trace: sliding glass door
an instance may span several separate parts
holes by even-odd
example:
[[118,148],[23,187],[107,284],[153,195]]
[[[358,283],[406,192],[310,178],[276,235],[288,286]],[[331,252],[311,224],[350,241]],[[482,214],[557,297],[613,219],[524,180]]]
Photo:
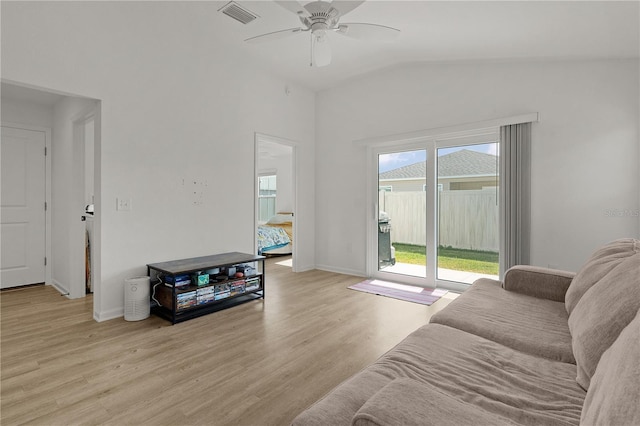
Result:
[[437,148],[437,260],[436,279],[469,284],[482,277],[498,278],[499,221],[498,142]]
[[371,185],[375,212],[369,222],[369,274],[376,278],[429,287],[462,288],[481,277],[498,277],[498,212],[498,133],[497,129],[473,134],[427,139],[409,144],[397,144],[382,148],[372,148],[372,167],[375,171],[375,185]]
[[377,154],[378,185],[377,238],[378,270],[390,274],[397,274],[415,277],[426,277],[426,215],[427,209],[426,186],[426,149],[386,152]]

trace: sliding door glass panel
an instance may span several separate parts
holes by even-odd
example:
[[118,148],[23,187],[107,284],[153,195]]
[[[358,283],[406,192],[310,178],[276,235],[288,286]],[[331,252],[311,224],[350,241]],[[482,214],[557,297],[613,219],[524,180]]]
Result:
[[378,219],[377,223],[378,271],[417,277],[426,277],[426,249],[427,245],[426,228],[427,199],[426,194],[426,149],[378,154]]
[[471,284],[475,280],[482,277],[498,278],[499,271],[498,264],[499,239],[498,178],[499,157],[497,142],[442,148],[437,148],[437,240],[437,279]]

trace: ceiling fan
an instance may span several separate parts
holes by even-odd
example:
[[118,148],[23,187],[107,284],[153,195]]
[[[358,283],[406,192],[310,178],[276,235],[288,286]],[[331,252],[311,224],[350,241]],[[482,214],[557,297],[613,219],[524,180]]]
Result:
[[398,35],[400,30],[387,26],[369,23],[339,23],[340,18],[361,5],[366,0],[339,0],[327,1],[317,0],[303,4],[297,1],[274,1],[284,8],[296,14],[303,25],[303,27],[285,29],[256,36],[245,40],[250,43],[258,43],[283,38],[301,33],[309,32],[311,36],[311,66],[321,67],[331,64],[331,50],[328,40],[328,34],[333,33],[357,39],[388,40],[392,39]]

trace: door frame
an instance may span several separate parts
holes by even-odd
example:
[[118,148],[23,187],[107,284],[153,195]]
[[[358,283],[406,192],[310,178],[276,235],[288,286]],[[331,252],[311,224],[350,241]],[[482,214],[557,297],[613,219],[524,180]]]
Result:
[[[499,136],[499,128],[491,126],[482,128],[436,134],[397,141],[390,140],[383,143],[368,146],[367,153],[367,205],[371,207],[371,213],[367,215],[367,258],[366,267],[367,276],[380,279],[399,282],[422,287],[441,288],[457,291],[465,291],[470,284],[438,279],[436,270],[437,262],[438,221],[437,210],[437,149],[485,143],[489,140],[496,140]],[[426,150],[426,198],[427,202],[426,221],[426,278],[381,271],[378,270],[378,232],[377,228],[378,200],[378,183],[377,156],[380,154],[407,151],[412,150]]]
[[[85,267],[86,245],[85,241],[86,223],[80,219],[85,213],[85,147],[86,141],[85,128],[87,121],[94,120],[94,166],[96,155],[96,123],[98,115],[97,104],[73,116],[71,120],[73,128],[73,144],[72,173],[74,185],[71,191],[72,213],[69,219],[71,239],[70,248],[73,252],[71,258],[69,292],[68,297],[72,299],[86,297],[85,274]],[[96,172],[94,167],[94,198],[97,199],[96,192]],[[94,242],[92,242],[92,250],[98,235],[96,231],[94,221]],[[96,256],[92,252],[92,257],[97,264]],[[98,212],[94,205],[94,218]],[[94,295],[98,286],[94,285]]]
[[46,260],[44,281],[46,285],[52,285],[51,274],[51,237],[51,167],[51,140],[52,130],[50,127],[46,127],[12,122],[2,121],[0,124],[1,127],[15,128],[30,131],[44,132],[45,136],[45,148],[46,152],[45,159],[45,202],[47,207],[45,211],[45,256]]
[[[101,237],[102,222],[101,218],[102,206],[101,178],[102,174],[101,148],[102,144],[102,101],[99,99],[51,89],[26,83],[2,79],[2,82],[44,93],[56,94],[64,98],[84,99],[93,101],[93,106],[84,111],[92,110],[94,115],[94,238],[92,249],[94,287],[93,298],[93,318],[98,322],[113,318],[118,315],[105,314],[102,306],[101,271]],[[52,159],[58,142],[53,140],[53,131],[57,125],[54,121],[51,127],[47,127],[17,122],[3,121],[2,125],[30,130],[43,131],[47,134],[45,144],[47,149],[46,164],[46,200],[48,208],[46,212],[46,245],[45,249],[47,260],[45,267],[45,283],[53,287],[64,296],[70,297],[70,288],[73,283],[69,283],[69,290],[56,283],[53,277],[53,261],[55,256],[52,250],[53,237],[52,210],[54,201],[52,191],[53,178],[52,173]],[[82,275],[81,285],[84,298],[84,261],[82,261],[80,267],[79,272],[75,271],[77,275]],[[75,114],[69,121],[68,117],[64,123],[72,123],[83,114]],[[84,260],[84,235],[81,237],[82,259]],[[64,225],[70,228],[75,222],[70,218]],[[64,266],[71,268],[75,262],[71,262]],[[79,221],[79,217],[74,214],[75,221]],[[74,270],[69,273],[74,277]],[[80,193],[83,198],[84,189]],[[71,251],[74,247],[68,247]]]
[[258,201],[259,189],[258,183],[259,171],[259,146],[260,142],[268,142],[283,145],[291,148],[292,188],[293,221],[292,225],[294,240],[292,255],[292,272],[298,272],[298,256],[300,244],[298,228],[299,219],[298,198],[298,152],[299,142],[290,140],[257,132],[254,135],[254,243],[253,245],[254,253],[257,248],[257,242],[258,220],[259,215],[258,211],[259,205]]
[[[370,253],[377,250],[377,223],[374,229],[373,224],[374,216],[377,209],[377,184],[374,189],[373,182],[377,182],[377,172],[373,166],[373,152],[375,148],[385,147],[391,150],[404,144],[433,140],[435,148],[445,147],[447,142],[454,138],[461,138],[480,134],[484,132],[492,132],[496,128],[507,125],[529,122],[540,122],[539,113],[533,112],[513,116],[449,126],[421,130],[393,135],[367,138],[354,141],[354,145],[367,148],[366,174],[367,178],[367,209],[367,242],[366,270],[367,276],[372,276],[372,270],[377,268],[377,256],[373,261]],[[448,281],[435,280],[435,271],[433,271],[434,286],[450,289],[454,291],[464,291],[470,285]],[[431,170],[435,182],[436,174],[435,163],[431,165],[427,164],[427,171]],[[435,265],[435,252],[434,259],[427,258],[427,262]],[[437,236],[434,229],[433,237]],[[373,249],[371,244],[376,244]],[[502,232],[503,223],[500,227]]]
[[[407,284],[422,287],[431,287],[435,285],[429,277],[433,277],[434,263],[431,258],[432,254],[428,242],[433,240],[436,230],[429,225],[433,222],[434,209],[429,207],[435,202],[434,180],[436,175],[429,172],[434,168],[435,160],[430,153],[434,140],[420,139],[408,142],[399,141],[396,143],[383,146],[370,147],[368,151],[367,172],[367,205],[371,207],[371,212],[367,216],[367,257],[366,268],[367,276],[384,280],[397,281]],[[426,235],[425,246],[427,250],[425,277],[420,277],[380,271],[378,265],[378,225],[379,203],[378,180],[378,156],[382,154],[410,151],[426,150],[426,201],[427,209],[425,218],[426,222]],[[393,218],[391,218],[391,225],[393,230]]]

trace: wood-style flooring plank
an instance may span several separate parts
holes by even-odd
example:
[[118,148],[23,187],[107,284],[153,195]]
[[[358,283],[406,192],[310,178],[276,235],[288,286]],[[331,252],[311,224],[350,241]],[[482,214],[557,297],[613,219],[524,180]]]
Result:
[[430,307],[348,290],[347,286],[360,282],[361,278],[317,270],[294,274],[289,267],[281,265],[282,258],[267,260],[266,279],[268,297],[175,325],[153,315],[144,321],[128,322],[122,318],[98,323],[93,320],[91,297],[69,301],[49,285],[0,292],[0,355],[1,425],[65,425],[88,424],[126,425],[286,425],[299,413],[334,387],[378,358],[450,302],[456,295],[447,295]]

